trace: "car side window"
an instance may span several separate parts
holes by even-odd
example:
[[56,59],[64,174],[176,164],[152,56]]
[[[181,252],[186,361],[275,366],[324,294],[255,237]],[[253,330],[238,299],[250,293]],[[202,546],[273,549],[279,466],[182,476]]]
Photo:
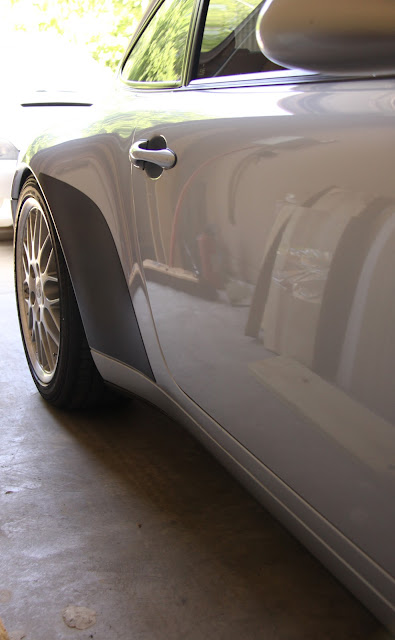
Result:
[[161,5],[136,42],[131,51],[122,70],[121,77],[128,82],[164,82],[175,83],[180,81],[193,6],[193,0],[165,0]]
[[211,0],[209,4],[203,34],[196,77],[198,79],[239,74],[252,73],[263,71],[271,71],[282,68],[267,59],[260,50],[256,39],[255,30],[259,12],[265,0]]

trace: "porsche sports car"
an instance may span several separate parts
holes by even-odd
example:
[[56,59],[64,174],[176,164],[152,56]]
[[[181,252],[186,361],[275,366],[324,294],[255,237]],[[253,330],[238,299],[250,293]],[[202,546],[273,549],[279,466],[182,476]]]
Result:
[[73,408],[114,401],[120,389],[155,403],[189,428],[388,627],[395,629],[395,177],[395,3],[391,0],[271,0],[156,0],[149,8],[120,65],[117,89],[105,102],[51,128],[32,142],[13,182],[16,293],[22,337],[31,374],[42,396],[55,406]]

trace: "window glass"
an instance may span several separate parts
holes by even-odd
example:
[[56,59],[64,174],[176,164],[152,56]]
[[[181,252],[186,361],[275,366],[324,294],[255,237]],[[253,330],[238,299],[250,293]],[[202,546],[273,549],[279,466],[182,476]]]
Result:
[[256,38],[255,32],[256,24],[260,9],[265,2],[261,0],[211,0],[208,8],[201,47],[197,74],[197,78],[204,78],[273,70],[282,68],[267,59],[260,51]]
[[144,82],[175,82],[181,79],[184,56],[193,6],[193,0],[165,0],[147,26],[135,44],[124,66],[122,73],[122,78],[127,81]]

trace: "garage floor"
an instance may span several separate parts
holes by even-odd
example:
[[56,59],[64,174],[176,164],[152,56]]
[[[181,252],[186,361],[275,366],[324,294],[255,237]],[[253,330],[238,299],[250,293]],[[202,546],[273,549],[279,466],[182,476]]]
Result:
[[125,640],[382,640],[389,637],[376,620],[190,437],[160,412],[137,401],[110,412],[69,414],[51,409],[40,398],[30,378],[21,345],[14,302],[11,241],[0,241],[0,422],[0,615],[12,640],[64,640],[68,639]]

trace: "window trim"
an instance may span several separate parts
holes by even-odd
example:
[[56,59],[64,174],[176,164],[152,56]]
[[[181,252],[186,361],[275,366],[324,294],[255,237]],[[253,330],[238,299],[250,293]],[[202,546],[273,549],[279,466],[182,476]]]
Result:
[[210,0],[198,0],[195,21],[193,25],[192,37],[190,39],[190,46],[186,60],[187,63],[185,71],[185,86],[189,86],[193,80],[199,65],[200,48],[202,43],[206,19]]
[[[178,91],[186,91],[190,90],[199,91],[207,90],[209,91],[244,87],[285,86],[304,84],[339,83],[355,81],[362,81],[389,78],[394,79],[395,73],[387,73],[380,76],[374,75],[367,76],[357,75],[329,75],[317,72],[293,69],[283,71],[259,72],[252,74],[244,74],[192,80],[188,86],[181,87]],[[274,75],[268,77],[269,73]]]
[[313,80],[316,81],[319,79],[331,79],[327,76],[323,76],[317,72],[294,69],[280,69],[271,71],[263,71],[252,73],[239,74],[224,76],[216,76],[204,78],[197,78],[191,80],[188,86],[196,89],[208,86],[212,87],[215,86],[219,88],[226,85],[232,85],[237,86],[241,84],[265,84],[269,85],[274,84],[289,84]]
[[184,58],[180,80],[158,81],[147,81],[147,82],[128,80],[122,77],[123,70],[129,57],[132,52],[134,47],[154,17],[166,0],[154,0],[150,5],[145,14],[129,44],[119,66],[117,76],[120,81],[127,87],[143,90],[173,89],[185,86],[185,78],[190,62],[191,44],[192,36],[195,31],[195,26],[198,16],[201,0],[194,0],[188,32],[186,40]]

